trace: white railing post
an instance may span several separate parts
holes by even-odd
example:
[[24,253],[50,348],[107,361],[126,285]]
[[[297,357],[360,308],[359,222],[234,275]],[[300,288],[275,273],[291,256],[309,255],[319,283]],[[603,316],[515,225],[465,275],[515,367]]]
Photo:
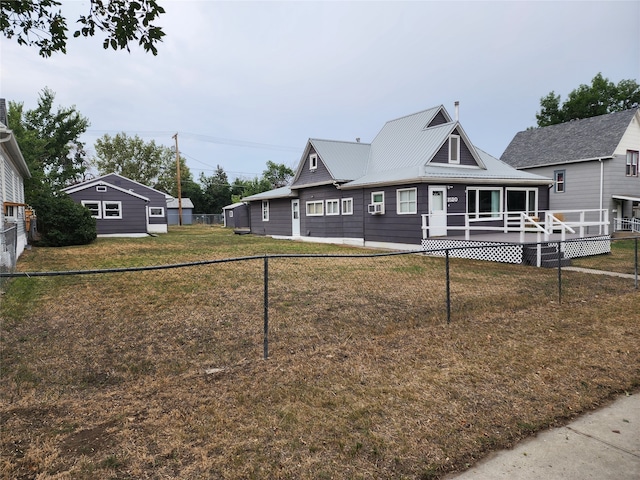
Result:
[[470,238],[470,225],[469,214],[468,212],[464,215],[465,219],[465,240],[469,240]]
[[580,237],[583,238],[584,236],[584,229],[585,215],[585,211],[581,211],[580,214]]

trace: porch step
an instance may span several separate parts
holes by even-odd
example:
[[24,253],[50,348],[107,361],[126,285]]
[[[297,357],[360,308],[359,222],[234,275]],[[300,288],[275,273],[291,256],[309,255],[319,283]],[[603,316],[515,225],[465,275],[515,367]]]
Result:
[[[546,268],[557,268],[559,255],[561,256],[560,261],[560,266],[569,266],[571,263],[571,259],[564,256],[564,252],[558,252],[557,245],[549,244],[541,245],[541,262],[540,266]],[[523,264],[535,266],[537,265],[537,245],[523,245]]]

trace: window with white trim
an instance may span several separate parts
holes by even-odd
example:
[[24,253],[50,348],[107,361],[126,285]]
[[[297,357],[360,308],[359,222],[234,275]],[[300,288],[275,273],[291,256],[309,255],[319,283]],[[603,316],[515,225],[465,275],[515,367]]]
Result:
[[267,200],[263,200],[262,203],[262,221],[269,221],[269,201]]
[[384,205],[384,192],[372,192],[371,195],[371,203],[374,204],[380,204]]
[[81,204],[90,211],[92,217],[98,219],[102,218],[102,214],[101,202],[99,201],[89,201],[83,200],[82,199]]
[[626,176],[638,176],[639,151],[628,150],[626,157]]
[[352,215],[353,213],[353,199],[351,198],[344,198],[341,200],[342,206],[342,215]]
[[149,207],[149,216],[152,217],[164,217],[164,208],[162,207]]
[[397,214],[417,214],[417,188],[409,188],[407,189],[397,189]]
[[460,135],[450,135],[449,140],[449,158],[448,160],[450,164],[460,164]]
[[324,213],[323,209],[324,203],[323,201],[308,201],[310,202],[306,202],[306,215],[309,216],[322,216]]
[[554,189],[556,193],[564,193],[565,191],[565,175],[566,171],[564,170],[555,170],[554,173],[555,188]]
[[499,218],[502,213],[502,188],[495,188],[488,187],[484,188],[467,188],[468,212],[471,218],[479,219],[482,218]]
[[326,215],[339,215],[340,213],[339,207],[340,209],[339,200],[337,199],[332,199],[330,200],[326,200]]
[[98,185],[100,186],[96,186],[96,191],[99,192],[107,192],[107,187],[103,185]]
[[233,218],[234,214],[233,210],[229,210],[229,218]]
[[103,219],[122,219],[122,208],[121,201],[103,201]]
[[318,166],[318,158],[317,154],[313,153],[315,154],[310,154],[309,159],[309,169],[312,170],[316,170]]
[[509,212],[524,212],[531,215],[537,215],[538,212],[537,207],[538,206],[537,199],[538,190],[534,188],[508,187],[506,190],[506,210]]
[[17,217],[17,208],[13,205],[5,205],[5,219],[10,220],[15,220]]

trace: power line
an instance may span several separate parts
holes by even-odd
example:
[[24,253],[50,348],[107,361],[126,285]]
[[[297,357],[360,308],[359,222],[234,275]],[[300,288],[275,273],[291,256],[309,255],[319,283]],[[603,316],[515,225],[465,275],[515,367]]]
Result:
[[[237,139],[232,139],[189,132],[178,132],[184,140],[185,137],[195,140],[210,143],[242,147],[295,152],[300,152],[300,147],[285,146]],[[171,137],[176,131],[133,131],[109,130],[97,130],[89,129],[86,133],[106,134],[113,133],[124,133],[130,135],[137,135],[143,137]]]

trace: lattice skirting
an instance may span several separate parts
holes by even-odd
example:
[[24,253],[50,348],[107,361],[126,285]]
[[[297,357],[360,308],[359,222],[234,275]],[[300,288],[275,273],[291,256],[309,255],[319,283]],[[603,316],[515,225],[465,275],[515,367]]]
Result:
[[592,237],[578,241],[569,241],[565,243],[564,255],[568,258],[576,258],[602,254],[610,253],[611,249],[611,242],[609,234],[604,236]]
[[490,261],[504,263],[510,263],[519,264],[523,262],[523,245],[500,243],[455,240],[439,239],[422,239],[422,249],[430,255],[439,256],[445,256],[444,249],[450,249],[449,256],[455,258],[463,258]]

